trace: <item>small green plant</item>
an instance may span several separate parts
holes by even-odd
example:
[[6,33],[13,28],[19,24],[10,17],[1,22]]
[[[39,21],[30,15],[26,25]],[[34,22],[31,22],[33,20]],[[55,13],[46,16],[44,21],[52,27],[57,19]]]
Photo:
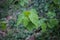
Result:
[[37,16],[37,11],[34,9],[29,9],[31,10],[26,11],[28,10],[21,12],[23,13],[18,15],[17,23],[17,27],[19,24],[23,24],[28,30],[38,29],[40,26],[42,28],[42,32],[45,32],[47,29],[47,27],[52,28],[56,26],[57,24],[58,26],[58,20],[55,18],[53,18],[57,15],[53,12],[50,12],[50,11],[47,13],[46,14],[48,18],[49,19],[42,17],[44,18],[40,18],[40,20],[38,14]]
[[34,28],[38,28],[39,24],[38,26],[39,19],[37,13],[35,9],[31,9],[31,10],[21,12],[23,13],[19,15],[18,14],[17,25],[17,26],[22,23],[28,30],[33,30]]

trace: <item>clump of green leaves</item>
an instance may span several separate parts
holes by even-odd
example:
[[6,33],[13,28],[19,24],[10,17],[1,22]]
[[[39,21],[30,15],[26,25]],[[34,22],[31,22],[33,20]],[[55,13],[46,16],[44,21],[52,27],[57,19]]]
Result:
[[38,25],[39,19],[37,13],[35,9],[31,9],[27,11],[23,11],[22,14],[18,15],[17,24],[17,26],[22,23],[28,30],[33,30],[34,28],[38,28],[39,24]]
[[17,27],[19,24],[23,24],[28,30],[38,29],[40,26],[42,28],[42,32],[45,32],[47,29],[47,27],[52,28],[57,25],[58,25],[58,20],[55,18],[53,18],[57,15],[53,12],[50,12],[50,11],[47,13],[46,14],[48,18],[48,19],[43,17],[39,19],[39,15],[38,17],[37,12],[35,9],[31,9],[29,10],[23,11],[21,15],[20,13],[18,16],[17,23]]
[[42,29],[43,32],[47,31],[47,27],[50,28],[52,28],[58,25],[58,19],[54,18],[56,17],[56,13],[50,11],[47,13],[46,14],[48,18],[41,18],[40,20],[40,24],[42,25],[40,25]]

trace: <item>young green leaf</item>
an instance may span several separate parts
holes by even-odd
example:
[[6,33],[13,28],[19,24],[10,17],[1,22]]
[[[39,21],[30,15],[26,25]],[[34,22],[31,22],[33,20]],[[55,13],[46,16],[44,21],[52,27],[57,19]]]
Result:
[[32,9],[30,12],[29,18],[32,23],[38,28],[38,20],[39,22],[38,17],[36,10]]
[[24,15],[23,14],[19,14],[18,17],[17,22],[17,26],[22,23],[22,21],[24,17]]
[[45,32],[47,27],[46,23],[42,23],[41,28],[42,28],[42,32]]
[[28,24],[29,23],[29,19],[26,17],[24,17],[23,21],[23,25],[26,27]]
[[27,18],[29,16],[30,12],[31,11],[24,11],[23,13]]
[[47,19],[40,19],[39,22],[41,23],[39,23],[42,29],[42,32],[45,32],[47,27],[46,23],[44,21]]
[[26,26],[27,30],[32,31],[35,27],[35,26],[32,22],[28,22],[30,23]]

